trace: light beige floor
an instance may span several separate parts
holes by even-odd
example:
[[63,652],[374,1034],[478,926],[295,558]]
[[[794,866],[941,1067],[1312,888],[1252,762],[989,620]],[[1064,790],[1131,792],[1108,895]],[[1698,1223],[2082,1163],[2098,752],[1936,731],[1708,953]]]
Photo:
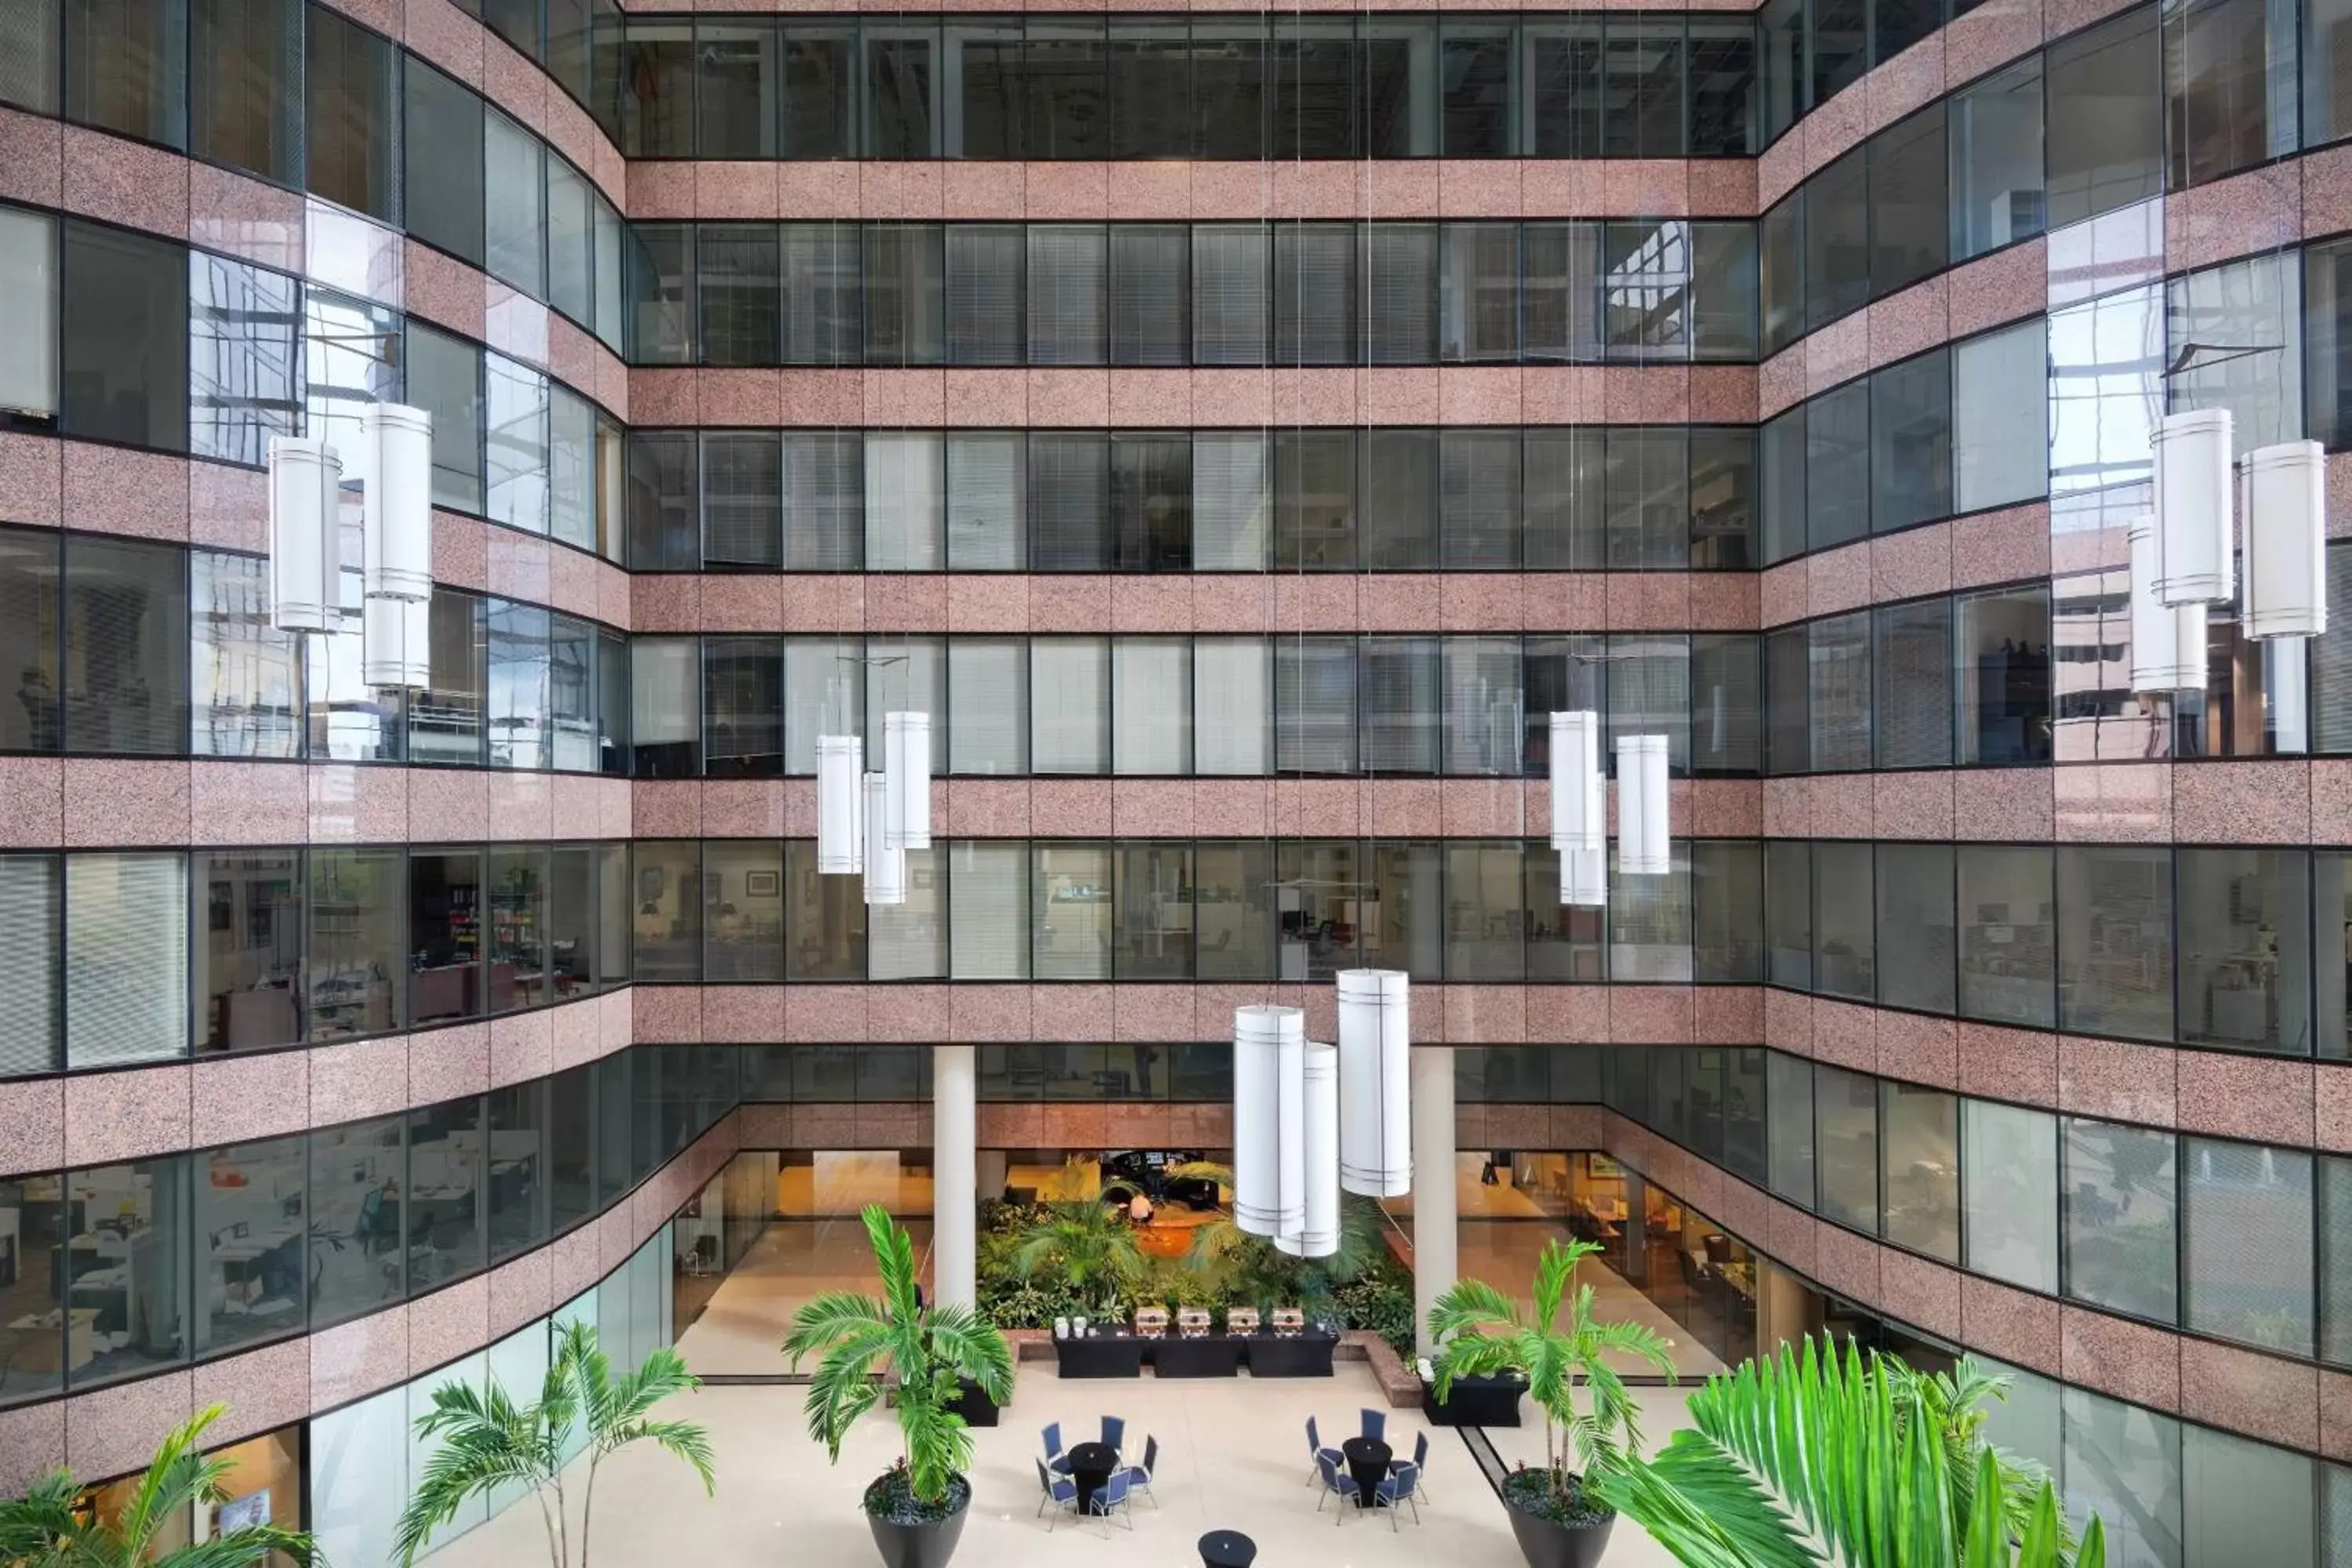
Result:
[[[824,1292],[844,1289],[870,1294],[879,1289],[866,1237],[859,1220],[853,1216],[824,1220],[782,1220],[772,1222],[711,1295],[707,1309],[678,1335],[677,1350],[697,1375],[774,1375],[792,1370],[779,1348],[799,1307]],[[930,1289],[929,1221],[902,1220],[918,1253],[919,1279]]]
[[[1383,1516],[1336,1518],[1330,1502],[1319,1513],[1306,1478],[1304,1419],[1316,1415],[1328,1444],[1355,1432],[1358,1409],[1375,1398],[1369,1371],[1345,1363],[1334,1380],[1061,1383],[1048,1365],[1024,1363],[1003,1426],[976,1431],[975,1496],[955,1559],[958,1568],[1097,1568],[1112,1562],[1162,1568],[1197,1563],[1194,1542],[1209,1529],[1235,1528],[1253,1537],[1268,1568],[1324,1564],[1326,1568],[1517,1568],[1522,1563],[1504,1512],[1455,1431],[1432,1430],[1429,1493],[1417,1527],[1407,1513],[1393,1532]],[[700,1421],[711,1433],[719,1468],[717,1497],[706,1500],[688,1468],[650,1447],[625,1449],[600,1469],[593,1551],[604,1568],[790,1563],[866,1568],[879,1562],[857,1502],[863,1489],[899,1451],[895,1423],[885,1411],[863,1418],[834,1467],[804,1431],[799,1388],[772,1385],[708,1388],[665,1404],[659,1415]],[[1104,1411],[1126,1417],[1129,1447],[1139,1456],[1147,1434],[1160,1438],[1159,1509],[1139,1501],[1132,1529],[1048,1524],[1034,1517],[1039,1496],[1032,1459],[1044,1422],[1060,1419],[1066,1444],[1092,1436]],[[540,1513],[527,1505],[512,1508],[435,1556],[436,1568],[504,1568],[545,1559]],[[1620,1521],[1604,1559],[1605,1568],[1664,1568],[1671,1560],[1636,1528]],[[1491,1432],[1507,1462],[1542,1455],[1542,1431],[1534,1426]],[[1423,1424],[1416,1411],[1388,1411],[1388,1442],[1406,1455]],[[1644,1390],[1655,1438],[1679,1419],[1678,1394]]]
[[[1486,1222],[1465,1219],[1457,1228],[1458,1275],[1490,1281],[1528,1308],[1536,1262],[1548,1242],[1567,1236],[1564,1226],[1525,1221]],[[1630,1321],[1648,1326],[1667,1342],[1677,1376],[1696,1379],[1727,1368],[1713,1352],[1623,1279],[1594,1258],[1579,1264],[1574,1282],[1595,1288],[1595,1315],[1603,1321]],[[1621,1372],[1649,1373],[1654,1370],[1636,1358],[1616,1357],[1612,1362]]]

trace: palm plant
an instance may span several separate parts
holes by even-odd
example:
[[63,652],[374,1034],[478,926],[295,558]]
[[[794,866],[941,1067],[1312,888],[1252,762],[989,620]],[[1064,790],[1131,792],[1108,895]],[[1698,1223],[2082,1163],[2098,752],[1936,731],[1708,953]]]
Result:
[[228,1500],[224,1481],[233,1461],[201,1453],[201,1436],[225,1412],[226,1406],[214,1404],[166,1435],[119,1518],[99,1521],[79,1505],[84,1485],[69,1470],[58,1469],[40,1479],[24,1498],[0,1503],[0,1561],[16,1568],[252,1568],[280,1553],[305,1568],[325,1563],[309,1534],[268,1524],[247,1525],[210,1540],[166,1550],[159,1541],[205,1510]]
[[583,1432],[586,1466],[583,1482],[577,1564],[588,1568],[594,1483],[602,1462],[619,1448],[640,1440],[649,1440],[693,1467],[709,1494],[715,1490],[712,1451],[706,1429],[691,1422],[648,1419],[659,1402],[700,1386],[674,1348],[657,1347],[636,1370],[615,1379],[593,1328],[575,1321],[562,1328],[536,1403],[519,1405],[494,1380],[486,1391],[456,1380],[433,1390],[433,1408],[415,1423],[419,1438],[440,1439],[398,1524],[395,1542],[404,1568],[425,1550],[432,1531],[449,1521],[468,1500],[499,1489],[523,1488],[540,1506],[552,1568],[572,1568],[563,1475],[576,1427]]
[[915,1511],[921,1517],[942,1518],[961,1505],[953,1494],[972,1460],[972,1444],[963,1418],[950,1408],[968,1379],[1000,1405],[1010,1398],[1013,1370],[1011,1350],[997,1329],[969,1306],[921,1303],[911,1240],[881,1205],[872,1205],[862,1215],[880,1276],[883,1294],[877,1299],[848,1291],[828,1291],[801,1308],[783,1347],[796,1367],[808,1356],[821,1357],[804,1406],[810,1433],[837,1463],[843,1441],[855,1422],[881,1398],[885,1386],[876,1373],[886,1359],[898,1381],[897,1409],[902,1441],[901,1459],[866,1495],[868,1513]]
[[[1462,1280],[1440,1297],[1431,1312],[1431,1331],[1440,1348],[1434,1363],[1436,1399],[1446,1400],[1455,1377],[1517,1373],[1527,1376],[1529,1395],[1544,1414],[1546,1465],[1538,1482],[1522,1483],[1511,1499],[1523,1510],[1562,1523],[1586,1523],[1605,1512],[1588,1493],[1591,1482],[1617,1464],[1625,1449],[1640,1447],[1637,1408],[1621,1375],[1607,1359],[1612,1353],[1637,1357],[1671,1379],[1674,1368],[1664,1338],[1642,1324],[1597,1320],[1590,1283],[1568,1289],[1580,1262],[1601,1249],[1583,1240],[1552,1240],[1538,1258],[1530,1312],[1483,1280]],[[1579,1409],[1574,1388],[1580,1380],[1589,1391],[1589,1409]]]
[[[1192,1248],[1185,1260],[1187,1269],[1222,1271],[1235,1300],[1262,1306],[1278,1301],[1317,1301],[1331,1296],[1334,1287],[1360,1279],[1377,1268],[1386,1253],[1382,1229],[1387,1223],[1375,1199],[1348,1193],[1342,1196],[1338,1247],[1328,1257],[1308,1261],[1280,1252],[1269,1240],[1242,1231],[1228,1210],[1220,1210],[1216,1217],[1192,1228]],[[1230,1191],[1234,1179],[1229,1165],[1194,1161],[1169,1168],[1170,1178],[1211,1181]]]
[[1796,1568],[1824,1562],[1871,1568],[2105,1568],[2103,1529],[2094,1516],[2074,1542],[2048,1476],[2036,1465],[1994,1447],[1982,1435],[1990,1403],[2005,1397],[2006,1383],[1964,1361],[1955,1375],[1920,1373],[1895,1356],[1849,1345],[1842,1362],[1833,1344],[1809,1340],[1709,1379],[1688,1401],[1692,1423],[1650,1460],[1626,1458],[1594,1480],[1606,1503],[1642,1524],[1678,1562],[1693,1568]]
[[[1025,1284],[1044,1269],[1086,1300],[1115,1303],[1130,1300],[1151,1268],[1121,1210],[1092,1198],[1077,1196],[1043,1204],[1038,1217],[1020,1237],[1009,1258],[1013,1274]],[[1064,1189],[1079,1194],[1080,1163],[1074,1162]]]

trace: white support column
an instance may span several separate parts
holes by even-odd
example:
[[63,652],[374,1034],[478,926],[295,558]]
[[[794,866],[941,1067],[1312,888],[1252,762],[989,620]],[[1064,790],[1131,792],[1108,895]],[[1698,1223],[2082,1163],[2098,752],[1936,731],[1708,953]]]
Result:
[[969,1045],[934,1046],[932,1171],[934,1188],[932,1299],[940,1305],[976,1306],[976,1208],[978,1198],[976,1145],[976,1048]]
[[1457,1271],[1457,1213],[1454,1058],[1451,1047],[1415,1046],[1411,1050],[1412,1077],[1412,1232],[1416,1345],[1421,1354],[1432,1353],[1428,1318],[1436,1300],[1454,1286]]

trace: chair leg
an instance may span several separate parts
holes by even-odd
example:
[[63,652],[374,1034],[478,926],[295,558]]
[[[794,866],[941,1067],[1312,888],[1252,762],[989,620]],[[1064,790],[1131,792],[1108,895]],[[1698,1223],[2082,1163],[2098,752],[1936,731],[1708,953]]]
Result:
[[1417,1526],[1422,1522],[1419,1518],[1417,1501],[1409,1495],[1406,1500],[1411,1503]]

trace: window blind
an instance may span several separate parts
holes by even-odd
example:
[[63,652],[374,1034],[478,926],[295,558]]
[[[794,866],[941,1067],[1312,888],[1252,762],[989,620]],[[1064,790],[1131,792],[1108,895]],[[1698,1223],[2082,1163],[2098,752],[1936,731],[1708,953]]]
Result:
[[944,350],[943,311],[944,226],[933,224],[876,224],[865,228],[866,343],[867,363],[885,366],[940,363]]
[[1113,917],[1111,850],[1097,845],[1034,844],[1032,894],[1034,907],[1034,978],[1041,980],[1088,980],[1111,978],[1111,942]]
[[1438,360],[1438,225],[1384,223],[1361,227],[1364,362],[1370,364],[1429,364]]
[[946,700],[948,668],[945,638],[935,637],[877,636],[867,643],[866,653],[870,661],[866,697],[866,734],[883,736],[885,715],[890,711],[917,710],[931,715],[930,740],[933,773],[940,772],[951,752],[950,726]]
[[1192,566],[1192,496],[1189,433],[1168,434],[1120,433],[1109,438],[1110,493],[1116,567],[1122,571],[1184,571]]
[[1014,431],[950,435],[946,453],[946,553],[950,571],[1019,571],[1026,563],[1026,437]]
[[1444,771],[1454,775],[1511,776],[1520,773],[1520,744],[1523,727],[1519,648],[1517,638],[1456,637],[1444,639]]
[[1670,769],[1678,775],[1687,772],[1689,763],[1689,637],[1677,633],[1612,634],[1609,642],[1608,729],[1605,742],[1613,753],[1615,740],[1627,734],[1663,734],[1667,737]]
[[1447,224],[1444,232],[1439,290],[1441,311],[1442,356],[1450,362],[1516,362],[1519,353],[1519,226],[1498,224]]
[[1911,604],[1881,607],[1874,613],[1876,766],[1886,768],[1949,766],[1952,753],[1952,637],[1950,601],[1939,597]]
[[1356,639],[1343,637],[1283,637],[1275,638],[1276,767],[1278,773],[1350,773],[1356,772]]
[[1439,653],[1435,637],[1381,637],[1362,639],[1360,678],[1362,767],[1370,773],[1434,773],[1438,770]]
[[1357,225],[1342,223],[1285,223],[1274,225],[1275,364],[1283,365],[1348,364],[1355,363],[1357,312],[1355,307]]
[[1193,363],[1200,366],[1264,364],[1265,356],[1269,305],[1265,226],[1257,224],[1195,225],[1192,233]]
[[1191,650],[1189,637],[1129,637],[1116,639],[1113,659],[1114,772],[1129,775],[1179,776],[1191,773],[1192,762]]
[[1521,512],[1521,436],[1515,430],[1446,429],[1440,437],[1440,518],[1438,532],[1442,564],[1450,569],[1511,569],[1519,563],[1518,521]]
[[1273,694],[1272,647],[1266,637],[1196,637],[1193,647],[1194,772],[1201,775],[1260,776],[1269,773],[1272,758],[1271,701]]
[[945,752],[951,773],[1020,777],[1029,772],[1026,721],[1028,650],[1023,638],[981,639],[958,637],[948,644],[949,742]]
[[1034,225],[1028,228],[1028,363],[1033,365],[1099,364],[1106,361],[1107,233],[1102,226]]
[[945,978],[949,971],[949,928],[940,918],[944,910],[952,921],[947,865],[950,852],[945,841],[935,841],[932,847],[905,851],[906,901],[895,906],[871,906],[867,910],[867,978],[877,981]]
[[701,362],[713,366],[763,366],[774,363],[782,349],[779,239],[775,226],[764,224],[702,224],[696,237]]
[[187,1052],[190,907],[184,854],[174,853],[74,855],[67,858],[66,1066],[76,1068],[175,1058]]
[[[796,775],[813,775],[816,771],[816,742],[820,735],[854,733],[864,710],[865,668],[862,638],[853,637],[788,637],[785,644],[785,773]],[[869,739],[869,761],[878,758],[878,736]]]
[[862,363],[863,352],[860,229],[852,223],[785,224],[782,232],[781,270],[783,292],[783,360],[790,364],[840,366]]
[[1017,366],[1024,362],[1024,230],[1021,225],[958,225],[947,229],[947,273],[949,356],[951,364],[977,366]]
[[1760,679],[1759,645],[1753,637],[1738,634],[1694,634],[1692,665],[1692,753],[1695,772],[1753,773],[1759,763]]
[[701,709],[698,682],[698,638],[635,639],[631,648],[630,667],[632,678],[631,730],[634,745],[641,747],[693,742]]
[[1866,616],[1859,614],[1818,620],[1808,626],[1807,658],[1811,767],[1816,771],[1865,770],[1870,766],[1870,681]]
[[860,567],[863,549],[863,437],[856,431],[785,432],[782,440],[784,519],[783,563],[789,571],[855,571]]
[[1529,428],[1523,432],[1521,453],[1524,493],[1524,550],[1526,568],[1532,570],[1600,570],[1604,563],[1601,502],[1605,449],[1602,432],[1597,429]]
[[1109,646],[1107,638],[1041,638],[1032,642],[1032,689],[1051,698],[1033,704],[1032,771],[1036,774],[1106,773],[1109,765]]
[[869,432],[865,438],[866,567],[869,571],[937,572],[944,565],[943,518],[944,455],[941,437],[937,433]]
[[1182,366],[1187,363],[1188,324],[1188,237],[1185,226],[1119,224],[1109,229],[1108,270],[1108,319],[1111,364],[1134,366]]
[[1193,506],[1193,565],[1195,570],[1263,572],[1268,564],[1271,536],[1267,438],[1261,433],[1196,432],[1192,444]]
[[1100,571],[1111,564],[1108,485],[1108,437],[1103,433],[1034,433],[1029,438],[1029,484],[1031,505],[1031,567],[1038,571]]
[[11,982],[0,990],[0,1075],[14,1076],[51,1071],[60,1065],[57,1054],[57,963],[58,935],[58,865],[54,856],[0,856],[0,941],[11,955]]
[[782,458],[778,438],[773,433],[707,433],[702,439],[703,559],[712,565],[772,566],[779,563],[782,471]]
[[1439,433],[1433,429],[1375,428],[1359,433],[1361,531],[1360,563],[1366,570],[1407,570],[1430,568],[1438,565]]

